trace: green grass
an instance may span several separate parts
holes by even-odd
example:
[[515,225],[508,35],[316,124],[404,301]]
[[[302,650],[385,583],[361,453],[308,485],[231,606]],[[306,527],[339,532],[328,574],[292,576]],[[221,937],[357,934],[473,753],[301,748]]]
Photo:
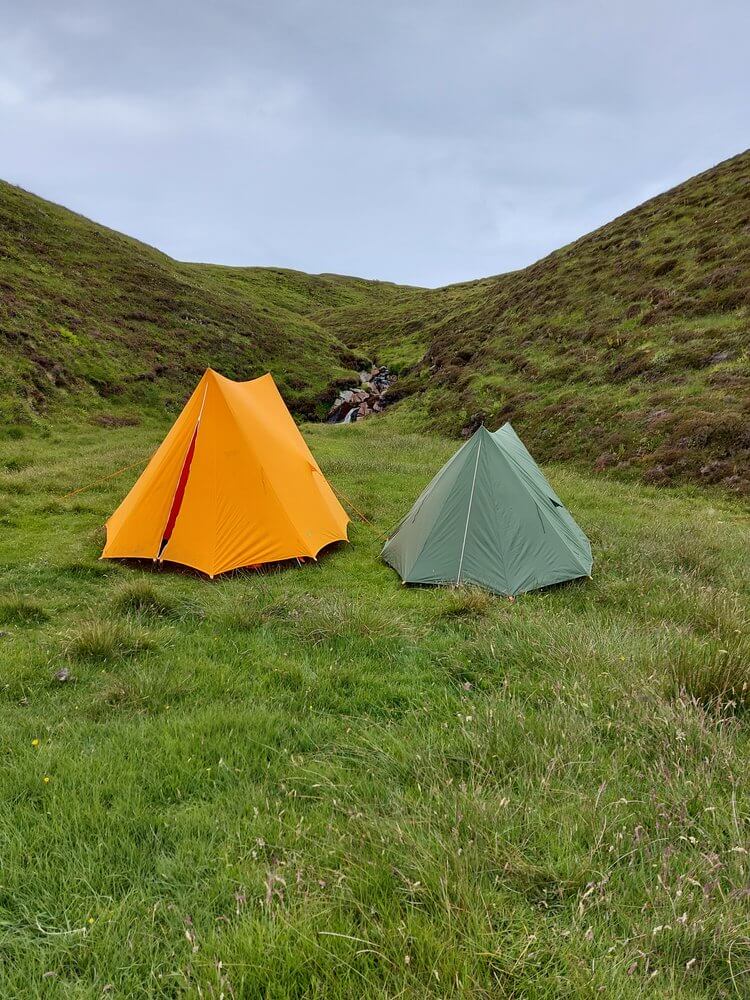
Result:
[[112,603],[114,609],[123,614],[154,616],[167,616],[173,613],[175,609],[173,602],[156,587],[148,577],[125,581],[114,593]]
[[748,716],[730,691],[746,673],[750,567],[750,518],[739,502],[696,489],[655,489],[552,466],[549,477],[591,538],[596,556],[594,579],[527,595],[513,603],[478,592],[406,587],[378,558],[380,532],[392,527],[456,444],[407,432],[408,421],[395,414],[351,427],[307,426],[305,435],[329,478],[373,523],[351,525],[351,540],[306,567],[236,574],[211,582],[186,572],[98,561],[104,520],[134,480],[135,470],[64,501],[61,495],[146,455],[165,432],[164,417],[135,426],[64,426],[0,443],[0,753],[0,994],[3,998],[184,997],[242,998],[741,997],[750,984]]
[[0,597],[0,625],[14,625],[19,626],[36,624],[46,621],[47,617],[43,607],[37,600],[11,593]]

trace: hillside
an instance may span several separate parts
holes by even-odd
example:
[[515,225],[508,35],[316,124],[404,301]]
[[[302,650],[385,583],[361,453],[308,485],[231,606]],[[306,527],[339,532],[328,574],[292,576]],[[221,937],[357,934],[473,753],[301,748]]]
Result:
[[332,275],[313,276],[281,269],[239,268],[179,263],[155,250],[8,185],[0,183],[0,354],[7,376],[0,393],[0,414],[6,423],[31,419],[68,394],[87,408],[107,409],[147,403],[176,407],[205,367],[211,365],[231,377],[250,377],[270,368],[296,414],[316,418],[366,357],[391,365],[402,375],[394,397],[406,397],[415,427],[456,434],[483,418],[492,426],[510,418],[541,460],[567,459],[587,467],[638,475],[651,482],[691,481],[747,492],[750,483],[750,152],[746,152],[663,194],[524,270],[431,291]]
[[690,480],[748,490],[750,478],[750,152],[746,152],[661,195],[524,270],[471,283],[420,293],[377,311],[355,305],[314,314],[313,318],[347,343],[409,373],[400,390],[418,394],[423,423],[455,434],[478,413],[492,426],[511,418],[540,458],[574,459],[599,468],[633,469],[651,482]]
[[331,383],[362,360],[332,334],[305,317],[312,310],[402,299],[409,292],[388,284],[328,276],[317,277],[280,269],[252,269],[178,263],[160,252],[5,183],[0,183],[0,357],[5,375],[0,393],[0,417],[6,422],[23,421],[44,412],[49,403],[71,393],[84,394],[79,402],[91,408],[115,397],[138,403],[180,401],[209,364],[233,378],[249,378],[271,369],[287,399],[298,412],[313,416],[321,395],[328,400]]

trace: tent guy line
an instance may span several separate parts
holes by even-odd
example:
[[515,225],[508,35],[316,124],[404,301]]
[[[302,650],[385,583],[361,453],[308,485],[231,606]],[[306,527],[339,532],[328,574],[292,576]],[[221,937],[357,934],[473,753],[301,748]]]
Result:
[[127,472],[135,468],[142,467],[144,462],[148,460],[143,458],[127,466],[121,468],[112,473],[81,487],[75,489],[58,497],[59,501],[65,500],[94,488],[99,485]]

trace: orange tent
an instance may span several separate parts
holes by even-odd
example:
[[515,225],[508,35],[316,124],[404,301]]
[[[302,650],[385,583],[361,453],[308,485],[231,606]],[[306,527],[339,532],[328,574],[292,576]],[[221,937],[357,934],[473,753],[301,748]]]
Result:
[[107,540],[101,558],[147,558],[181,563],[213,576],[237,568],[299,557],[315,557],[326,544],[347,539],[348,519],[297,428],[270,374],[248,382],[234,382],[209,369],[135,485],[106,524]]

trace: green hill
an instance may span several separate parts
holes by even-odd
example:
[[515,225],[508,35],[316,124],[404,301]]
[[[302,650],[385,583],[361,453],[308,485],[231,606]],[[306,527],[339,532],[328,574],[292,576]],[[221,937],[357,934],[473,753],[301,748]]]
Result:
[[692,179],[523,270],[483,280],[422,293],[379,310],[352,304],[313,317],[349,344],[410,372],[401,389],[418,395],[427,425],[456,433],[479,413],[492,425],[511,418],[540,458],[574,459],[597,468],[633,469],[649,481],[691,480],[748,490],[750,475],[750,150]]
[[327,276],[318,277],[280,269],[236,268],[179,263],[156,250],[5,183],[0,183],[0,356],[6,376],[0,392],[0,414],[6,422],[27,420],[70,393],[83,394],[81,402],[90,407],[115,397],[138,403],[182,399],[208,365],[234,378],[247,378],[272,370],[285,396],[298,411],[313,416],[321,393],[328,399],[332,382],[363,360],[332,334],[306,317],[311,310],[401,300],[408,292],[390,284]]
[[483,417],[491,426],[511,418],[540,459],[566,459],[585,466],[640,475],[649,482],[692,481],[748,491],[750,481],[750,152],[746,152],[659,196],[524,270],[431,291],[332,275],[313,276],[283,269],[235,268],[179,263],[155,250],[8,185],[0,184],[0,357],[9,376],[0,392],[0,412],[7,422],[27,420],[71,393],[88,408],[166,402],[176,406],[208,364],[233,377],[250,377],[270,368],[297,414],[320,417],[336,386],[367,357],[393,366],[402,373],[397,396],[407,396],[415,427],[455,434]]

